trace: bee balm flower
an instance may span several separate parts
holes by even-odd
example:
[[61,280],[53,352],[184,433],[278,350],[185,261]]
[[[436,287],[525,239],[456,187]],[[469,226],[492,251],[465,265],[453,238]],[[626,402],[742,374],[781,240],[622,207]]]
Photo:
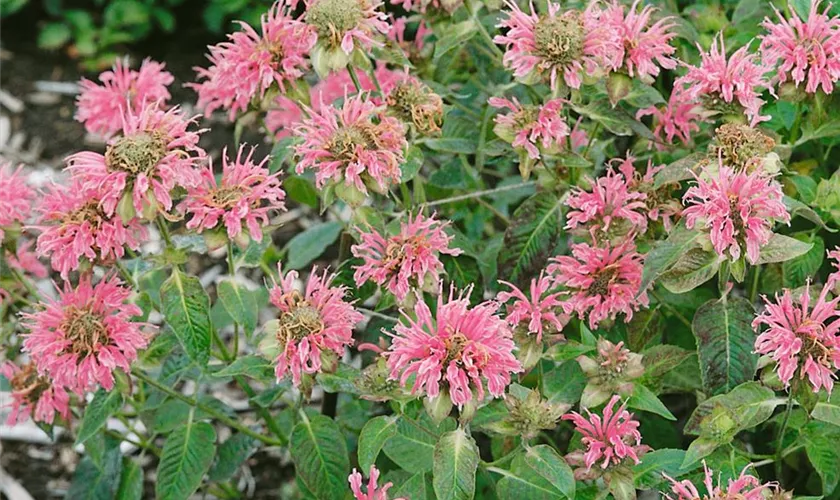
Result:
[[771,483],[762,485],[759,478],[746,473],[751,464],[744,468],[737,479],[729,480],[728,487],[724,490],[720,483],[716,487],[713,482],[714,473],[706,465],[705,459],[703,461],[705,475],[704,484],[708,495],[701,495],[696,486],[688,480],[676,481],[667,475],[663,474],[672,484],[671,492],[678,496],[674,497],[666,494],[665,499],[674,500],[719,499],[736,498],[746,500],[764,500],[770,492]]
[[562,146],[571,133],[571,129],[565,121],[562,112],[564,101],[560,99],[553,99],[540,106],[528,105],[522,105],[514,96],[511,100],[492,96],[488,101],[491,106],[498,108],[510,108],[511,113],[496,116],[494,131],[499,137],[512,144],[513,148],[523,148],[531,159],[536,160],[540,158],[540,148],[548,150]]
[[398,79],[389,91],[386,100],[389,112],[407,124],[411,124],[420,135],[430,135],[439,132],[443,119],[444,111],[442,99],[427,86],[415,77],[405,73],[403,77]]
[[587,226],[592,235],[599,231],[612,236],[623,237],[631,232],[642,233],[647,229],[646,203],[647,195],[629,188],[633,178],[626,178],[623,173],[610,166],[605,175],[595,180],[590,180],[593,191],[589,192],[577,187],[565,203],[572,209],[568,212],[566,228],[574,230],[580,226]]
[[377,0],[311,0],[307,5],[305,20],[317,33],[317,43],[312,52],[313,66],[320,76],[325,76],[330,72],[346,67],[355,48],[368,49],[372,46],[378,46],[382,44],[374,38],[377,34],[388,34],[390,29],[386,14],[377,10],[381,3]]
[[[656,138],[669,144],[673,144],[676,138],[684,144],[689,144],[693,133],[700,131],[699,123],[705,121],[706,117],[702,107],[688,98],[685,90],[675,86],[667,103],[659,108],[655,105],[639,110],[636,115],[637,120],[650,114],[653,118],[653,133]],[[657,144],[657,148],[662,149],[661,145]]]
[[[388,500],[387,491],[394,485],[389,482],[380,487],[377,484],[380,473],[376,467],[372,465],[369,472],[369,481],[367,485],[367,492],[362,492],[362,484],[363,476],[354,468],[352,473],[348,478],[352,491],[356,500]],[[408,500],[401,498],[397,498],[393,500]]]
[[529,334],[536,334],[537,343],[541,341],[544,331],[560,332],[569,319],[562,312],[561,292],[548,293],[554,288],[552,278],[541,271],[539,278],[531,279],[529,296],[513,284],[505,281],[499,281],[511,289],[508,291],[499,292],[496,299],[503,304],[510,302],[513,298],[513,304],[508,307],[508,313],[506,319],[511,326],[522,325],[526,327]]
[[660,71],[659,67],[670,69],[676,68],[678,61],[671,56],[676,52],[676,48],[670,45],[670,42],[677,34],[670,31],[675,25],[670,22],[670,18],[660,19],[650,26],[650,18],[656,9],[650,5],[646,5],[638,12],[639,0],[635,0],[625,16],[624,7],[617,0],[613,0],[602,13],[601,18],[619,36],[620,64],[631,77],[639,77],[643,82],[652,83]]
[[12,171],[10,164],[6,162],[0,162],[0,244],[4,236],[3,227],[8,227],[17,223],[24,222],[30,214],[32,201],[34,197],[34,191],[26,184],[26,180],[21,173],[22,165]]
[[53,424],[56,413],[65,419],[70,419],[69,396],[63,387],[55,384],[46,376],[39,374],[35,365],[31,362],[19,367],[9,361],[0,366],[0,372],[8,381],[11,388],[11,412],[8,417],[7,424],[12,425],[23,422],[31,416],[34,421]]

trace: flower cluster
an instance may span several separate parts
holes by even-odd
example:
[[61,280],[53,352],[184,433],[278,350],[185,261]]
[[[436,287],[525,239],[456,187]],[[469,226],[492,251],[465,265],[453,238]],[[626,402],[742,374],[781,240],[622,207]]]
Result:
[[22,172],[22,165],[12,171],[11,165],[6,162],[0,162],[0,244],[4,237],[4,227],[8,228],[14,224],[24,222],[28,218],[35,192],[27,184]]
[[615,344],[603,338],[599,338],[596,345],[596,354],[594,358],[585,355],[579,356],[577,360],[588,380],[581,397],[581,406],[586,407],[595,407],[605,402],[612,394],[619,394],[626,397],[631,397],[634,387],[633,381],[644,374],[644,368],[641,355],[632,352],[624,346],[624,341]]
[[644,82],[651,83],[660,72],[660,68],[673,69],[677,67],[677,60],[672,57],[676,50],[669,42],[676,37],[676,33],[671,31],[675,27],[670,18],[660,19],[650,26],[650,20],[656,9],[650,5],[645,5],[639,12],[638,7],[641,0],[635,0],[626,14],[624,6],[617,0],[613,0],[601,14],[601,21],[608,25],[618,38],[620,54],[618,68],[624,68],[631,77],[635,76]]
[[[589,233],[595,237],[599,234],[622,238],[632,233],[640,234],[646,232],[648,220],[646,212],[646,203],[647,195],[630,188],[629,182],[633,177],[627,178],[623,172],[610,167],[605,175],[595,180],[590,180],[592,191],[586,191],[578,187],[569,197],[565,204],[574,210],[568,212],[566,228],[574,230],[580,226],[586,226]],[[630,171],[624,170],[627,174],[633,174],[631,161]]]
[[529,334],[535,334],[537,342],[541,341],[544,333],[549,327],[555,332],[560,332],[568,321],[568,317],[562,310],[562,292],[552,291],[554,285],[552,277],[541,272],[538,278],[532,279],[530,285],[529,296],[524,292],[514,285],[505,281],[499,281],[511,290],[498,293],[497,300],[504,304],[513,300],[512,304],[508,306],[506,319],[511,326],[524,325]]
[[683,500],[737,498],[745,500],[764,500],[771,491],[772,483],[762,484],[760,479],[746,472],[751,466],[745,467],[737,479],[730,480],[725,490],[719,482],[717,486],[714,485],[714,475],[712,470],[708,468],[704,459],[703,464],[705,476],[704,483],[707,495],[701,495],[697,488],[692,482],[687,480],[677,481],[666,475],[665,476],[672,484],[671,492],[678,496],[674,497],[666,494],[665,498],[672,500]]

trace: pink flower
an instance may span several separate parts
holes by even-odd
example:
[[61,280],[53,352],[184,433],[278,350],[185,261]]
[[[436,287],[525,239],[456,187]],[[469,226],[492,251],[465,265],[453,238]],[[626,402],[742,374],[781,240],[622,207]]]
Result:
[[639,422],[633,419],[633,415],[626,410],[626,403],[622,404],[615,412],[614,405],[619,402],[620,397],[616,395],[612,397],[603,411],[603,417],[592,413],[587,409],[588,419],[575,411],[562,417],[563,420],[570,420],[576,425],[576,431],[583,435],[581,442],[587,448],[583,458],[587,472],[597,462],[603,460],[600,468],[605,469],[612,465],[618,465],[628,458],[633,460],[636,464],[640,463],[638,456],[650,448],[641,444],[641,436],[638,430]]
[[22,174],[22,165],[13,171],[8,162],[0,161],[0,244],[4,236],[3,226],[7,227],[20,222],[24,222],[29,216],[34,195],[34,191],[27,185],[26,180]]
[[[661,107],[655,105],[639,110],[636,115],[637,120],[650,114],[653,118],[653,133],[658,140],[673,144],[675,138],[680,140],[684,145],[691,142],[692,134],[700,130],[699,123],[705,121],[707,115],[699,104],[688,99],[685,89],[675,86],[667,104]],[[657,149],[663,149],[662,144],[656,144]]]
[[576,186],[566,203],[571,209],[567,215],[567,229],[574,229],[580,226],[588,226],[589,232],[594,236],[597,231],[605,233],[618,231],[622,236],[630,232],[642,233],[647,229],[646,203],[647,195],[630,188],[630,182],[634,177],[627,178],[624,174],[609,165],[605,175],[595,180],[589,179],[592,189],[591,193]]
[[759,96],[766,89],[773,93],[772,87],[765,76],[773,68],[762,64],[758,60],[758,55],[749,53],[747,46],[740,48],[727,59],[722,34],[714,40],[708,54],[699,47],[701,54],[701,63],[699,67],[689,65],[687,74],[675,81],[674,87],[687,87],[684,96],[692,102],[702,98],[705,108],[725,114],[739,114],[743,112],[750,121],[750,127],[771,117],[760,114],[764,100]]
[[678,496],[674,497],[666,494],[665,498],[672,500],[694,500],[702,498],[713,499],[736,498],[746,500],[762,500],[766,498],[765,493],[769,493],[772,483],[761,485],[759,478],[745,473],[752,466],[750,465],[744,468],[736,480],[729,480],[728,486],[725,491],[718,480],[718,486],[713,485],[713,473],[706,465],[705,459],[703,461],[705,476],[704,483],[708,496],[701,495],[697,488],[689,480],[677,481],[667,475],[663,474],[672,484],[672,491]]
[[91,261],[116,259],[124,257],[125,246],[138,251],[141,242],[148,236],[146,230],[135,217],[125,223],[118,214],[108,215],[102,209],[100,192],[85,188],[75,179],[70,186],[54,185],[50,191],[44,195],[38,208],[40,216],[35,226],[41,233],[37,239],[36,251],[39,257],[50,257],[52,268],[60,273],[63,279],[67,279],[70,271],[78,270],[82,257]]
[[446,302],[442,293],[438,297],[436,312],[434,317],[425,302],[419,299],[414,307],[414,318],[403,310],[405,323],[396,324],[392,345],[385,354],[392,379],[399,379],[403,387],[413,374],[415,378],[412,393],[423,391],[432,400],[440,395],[440,384],[444,383],[452,402],[460,407],[472,400],[474,390],[479,401],[485,397],[484,382],[491,396],[502,397],[511,380],[511,373],[521,372],[522,368],[513,353],[514,347],[511,330],[505,321],[497,316],[498,303],[489,301],[470,308],[471,287],[455,296],[453,287]]
[[670,31],[675,25],[671,22],[671,18],[660,19],[650,26],[650,17],[657,10],[650,5],[645,5],[641,10],[637,12],[640,0],[635,0],[625,16],[624,7],[617,0],[613,0],[602,14],[602,22],[606,22],[619,38],[620,49],[620,65],[625,68],[631,77],[637,76],[643,81],[651,84],[660,71],[659,66],[666,69],[675,69],[678,61],[672,57],[677,50],[669,43],[677,34]]
[[805,22],[792,10],[790,20],[786,20],[778,10],[774,7],[779,23],[774,25],[767,17],[761,25],[768,30],[768,34],[760,35],[763,63],[773,68],[781,59],[781,65],[778,69],[778,80],[783,83],[792,79],[797,87],[807,79],[805,91],[812,94],[821,86],[826,95],[832,93],[834,84],[840,77],[840,19],[836,16],[829,18],[828,13],[832,5],[827,6],[821,14],[819,10],[820,0],[811,0],[810,13]]
[[171,97],[167,87],[174,81],[173,75],[164,70],[165,64],[159,63],[147,58],[142,63],[139,70],[131,70],[127,59],[116,60],[113,69],[101,73],[98,78],[100,84],[82,77],[80,84],[81,90],[77,100],[76,120],[83,123],[88,132],[99,134],[106,137],[113,136],[122,130],[124,115],[129,109],[141,109],[148,103],[163,103]]
[[127,302],[133,291],[123,286],[121,280],[115,276],[105,277],[93,287],[89,275],[80,278],[79,284],[75,289],[66,283],[57,300],[48,300],[38,312],[23,315],[30,332],[23,341],[24,350],[28,352],[38,368],[39,373],[49,375],[55,384],[62,385],[80,394],[99,385],[110,391],[114,386],[114,371],[117,367],[129,373],[131,364],[137,357],[137,350],[147,347],[148,337],[141,332],[140,328],[148,325],[132,322],[130,318],[142,315],[142,311],[137,305]]
[[276,337],[280,348],[275,373],[278,380],[285,378],[290,370],[295,387],[300,386],[302,373],[313,374],[321,372],[324,366],[332,364],[330,359],[342,355],[345,348],[353,343],[352,328],[363,319],[363,315],[354,309],[352,304],[344,300],[347,288],[343,286],[330,286],[336,274],[329,275],[326,270],[318,277],[317,266],[313,268],[303,293],[295,289],[294,282],[298,277],[297,271],[290,271],[284,275],[278,264],[278,272],[281,278],[268,293],[271,303],[281,311],[276,326]]
[[[411,56],[422,50],[425,45],[425,38],[434,32],[429,27],[427,21],[423,20],[419,22],[415,33],[413,42],[405,41],[405,32],[408,18],[400,17],[392,20],[391,29],[387,35],[388,39],[394,42]],[[411,2],[413,0],[403,0],[403,5]],[[397,4],[401,0],[392,0],[392,4]],[[424,3],[428,4],[427,0],[420,0],[421,4]],[[456,0],[454,3],[459,6],[461,2]],[[432,0],[436,4],[439,0]]]
[[30,362],[20,368],[11,362],[7,362],[0,366],[0,372],[9,382],[11,389],[11,403],[6,406],[12,408],[7,420],[7,425],[13,425],[23,422],[31,416],[34,421],[53,425],[56,413],[66,420],[70,419],[69,396],[63,387],[50,381],[49,377],[39,374],[34,363]]
[[188,188],[196,185],[201,179],[199,171],[195,167],[196,163],[206,155],[198,146],[199,135],[202,131],[194,132],[186,130],[195,120],[185,118],[176,106],[165,113],[153,104],[147,104],[137,115],[129,109],[122,127],[122,135],[111,140],[104,155],[87,151],[74,154],[67,158],[68,170],[81,181],[84,190],[94,190],[101,193],[101,206],[107,216],[113,215],[124,196],[137,213],[150,212],[152,217],[158,210],[160,203],[167,212],[172,208],[171,191],[177,186]]
[[511,289],[509,291],[499,292],[496,299],[501,303],[506,303],[514,299],[513,305],[508,306],[508,313],[506,319],[511,326],[516,326],[522,324],[527,324],[528,333],[535,334],[537,342],[541,342],[543,333],[547,325],[553,328],[555,332],[560,332],[568,321],[568,317],[564,314],[557,312],[561,310],[562,304],[560,298],[563,292],[546,293],[554,288],[552,278],[541,271],[539,278],[531,279],[530,297],[513,284],[505,281],[499,281]]
[[571,245],[572,256],[558,256],[551,259],[553,263],[548,266],[547,271],[555,280],[556,284],[565,286],[568,290],[568,298],[562,303],[567,314],[576,313],[581,320],[588,314],[588,323],[591,329],[596,329],[599,323],[608,318],[615,319],[618,313],[624,313],[626,322],[632,318],[633,312],[649,305],[646,291],[640,290],[643,265],[643,257],[637,252],[631,238],[624,243],[611,248],[609,243],[602,247],[593,247],[585,243]]
[[720,165],[717,173],[713,174],[706,168],[696,179],[696,184],[688,189],[682,200],[686,207],[683,211],[687,228],[691,229],[699,224],[710,231],[711,240],[716,252],[722,257],[738,260],[745,248],[747,260],[752,264],[758,262],[760,248],[771,239],[774,222],[789,223],[790,217],[782,201],[783,195],[781,187],[774,179],[758,170],[748,173]]
[[303,76],[308,67],[307,55],[316,42],[317,36],[313,28],[290,16],[290,6],[283,0],[278,0],[261,18],[261,29],[260,34],[246,23],[240,21],[241,31],[228,35],[228,41],[209,47],[210,53],[208,57],[211,63],[209,68],[196,68],[197,76],[202,82],[187,84],[198,92],[198,107],[204,109],[206,116],[219,108],[228,110],[230,120],[234,119],[237,113],[247,111],[253,100],[264,98],[267,91],[275,86],[284,94],[286,90],[286,82],[294,82]]
[[507,33],[494,38],[495,43],[507,46],[503,61],[508,69],[512,70],[516,78],[530,81],[549,80],[552,89],[557,89],[562,80],[570,88],[578,89],[582,82],[582,72],[591,75],[603,69],[614,69],[621,64],[622,49],[618,38],[607,23],[600,19],[600,13],[594,1],[585,12],[570,10],[560,14],[560,4],[548,2],[548,14],[539,16],[532,5],[530,14],[524,13],[514,1],[505,0],[510,10],[505,13],[507,17],[496,26],[508,29]]
[[648,219],[652,221],[661,220],[665,229],[669,231],[673,225],[672,218],[681,216],[682,206],[679,201],[671,196],[674,184],[670,183],[655,189],[655,174],[665,168],[665,164],[654,166],[652,160],[648,160],[647,167],[643,176],[633,165],[635,158],[629,155],[623,159],[618,158],[611,160],[612,164],[618,163],[618,169],[627,181],[627,187],[629,191],[637,191],[647,194],[644,201]]
[[765,310],[753,320],[753,327],[757,332],[764,323],[768,328],[756,338],[755,347],[757,353],[770,355],[777,363],[776,370],[781,381],[788,387],[798,368],[801,380],[807,375],[815,393],[824,387],[830,394],[833,388],[835,373],[840,367],[840,312],[837,308],[840,297],[827,301],[827,295],[834,284],[833,278],[822,290],[815,304],[811,308],[810,285],[795,299],[791,290],[785,290],[781,297],[777,294],[773,303],[765,297]]
[[383,3],[377,0],[308,0],[305,21],[317,32],[318,45],[331,52],[339,49],[349,56],[355,48],[369,49],[373,46],[383,45],[374,38],[378,34],[388,34],[390,29],[385,13],[377,10]]
[[545,149],[559,147],[564,144],[571,131],[562,114],[562,109],[565,102],[561,99],[553,99],[540,106],[526,105],[521,105],[514,96],[511,100],[492,96],[488,101],[491,106],[498,108],[508,108],[513,112],[503,115],[497,115],[495,119],[497,135],[512,144],[515,148],[525,148],[530,158],[535,160],[540,158],[540,146]]
[[[376,466],[372,465],[369,472],[369,480],[366,493],[362,491],[362,484],[363,476],[354,468],[352,473],[348,478],[352,491],[356,500],[388,500],[387,492],[393,485],[390,481],[380,488],[377,483],[380,473]],[[396,500],[408,500],[403,498],[397,498]]]
[[354,256],[363,259],[363,264],[355,267],[354,279],[358,287],[370,280],[381,286],[387,284],[387,288],[401,303],[412,288],[431,288],[438,290],[440,283],[439,275],[444,269],[439,257],[441,253],[456,256],[461,254],[462,250],[449,247],[453,237],[446,234],[443,229],[448,226],[449,222],[441,223],[432,216],[428,218],[419,213],[413,218],[408,216],[408,221],[401,223],[400,232],[396,236],[386,237],[371,228],[370,232],[360,231],[361,243],[353,246],[351,250]]
[[265,166],[270,157],[265,158],[257,165],[252,159],[254,148],[243,158],[245,145],[241,145],[234,161],[229,161],[226,148],[222,154],[222,170],[221,184],[216,181],[211,162],[201,171],[202,183],[188,190],[187,196],[180,208],[192,217],[186,224],[187,229],[197,229],[199,233],[206,229],[215,228],[221,219],[225,226],[228,237],[232,239],[239,237],[242,232],[244,222],[250,237],[257,241],[262,241],[262,227],[269,223],[269,212],[273,210],[286,210],[284,202],[285,194],[278,179],[280,172],[272,175]]
[[29,274],[38,278],[45,278],[48,273],[47,269],[38,259],[36,253],[30,250],[33,243],[30,239],[25,241],[18,241],[14,256],[8,250],[5,257],[10,268],[19,270],[24,273]]
[[365,181],[373,181],[378,191],[385,192],[391,184],[398,183],[401,175],[399,166],[404,160],[403,152],[407,145],[404,126],[396,118],[387,116],[369,99],[367,93],[346,98],[342,109],[324,105],[320,111],[307,108],[310,117],[304,120],[295,130],[295,134],[303,138],[304,142],[296,147],[296,153],[301,159],[296,168],[298,174],[309,168],[315,169],[316,186],[321,189],[330,180],[337,182],[343,181],[346,186],[355,186],[360,192],[367,193]]

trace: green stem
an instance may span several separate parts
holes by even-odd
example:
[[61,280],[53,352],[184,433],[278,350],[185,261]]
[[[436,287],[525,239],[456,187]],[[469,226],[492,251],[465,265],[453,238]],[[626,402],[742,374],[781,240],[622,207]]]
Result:
[[527,187],[534,185],[536,181],[526,181],[518,184],[504,186],[495,188],[452,197],[425,203],[422,206],[423,209],[430,207],[463,201],[499,193]]
[[357,92],[361,93],[363,90],[359,79],[352,64],[347,65],[348,72],[353,82]]
[[754,267],[753,278],[751,286],[750,295],[750,302],[754,303],[757,297],[758,288],[759,282],[759,278],[761,270],[761,265],[757,263]]
[[159,214],[156,220],[156,224],[162,237],[166,244],[168,248],[173,246],[170,233],[166,221]]
[[782,482],[782,470],[783,442],[784,436],[790,417],[792,411],[794,398],[793,395],[797,384],[795,380],[791,387],[782,423],[779,430],[776,441],[775,467],[776,479],[781,485]]

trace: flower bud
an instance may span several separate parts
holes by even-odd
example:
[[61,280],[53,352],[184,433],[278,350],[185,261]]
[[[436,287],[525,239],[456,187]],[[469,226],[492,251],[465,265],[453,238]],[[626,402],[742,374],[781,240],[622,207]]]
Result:
[[424,407],[427,413],[432,419],[438,425],[449,416],[453,406],[451,399],[447,391],[442,390],[438,396],[434,398],[426,397],[423,401]]

